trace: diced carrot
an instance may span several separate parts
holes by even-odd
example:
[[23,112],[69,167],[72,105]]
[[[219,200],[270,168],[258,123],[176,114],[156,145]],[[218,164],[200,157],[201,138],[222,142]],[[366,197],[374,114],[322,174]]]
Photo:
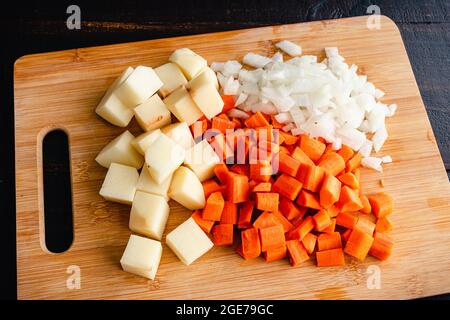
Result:
[[261,251],[263,252],[271,248],[275,248],[279,246],[285,245],[284,228],[280,225],[276,225],[274,226],[268,227],[260,229],[259,229],[261,245]]
[[281,225],[282,224],[278,221],[273,213],[268,211],[266,211],[259,215],[259,217],[254,221],[253,226],[254,228],[259,229],[265,228],[277,225]]
[[362,156],[359,152],[355,154],[354,155],[351,159],[346,162],[346,171],[350,172],[360,167],[362,158]]
[[359,189],[359,181],[357,180],[355,175],[351,172],[347,172],[339,175],[337,177],[342,183],[348,186],[353,189]]
[[240,119],[238,118],[232,118],[231,120],[234,124],[234,128],[236,129],[238,128],[242,128],[242,123]]
[[213,137],[210,143],[211,146],[219,157],[220,161],[225,161],[230,158],[233,158],[234,154],[233,150],[227,142],[224,134],[218,134]]
[[213,221],[220,221],[222,213],[224,206],[224,200],[221,192],[214,192],[207,198],[205,206],[203,210],[202,217],[203,219]]
[[267,126],[263,126],[256,128],[250,129],[252,130],[257,142],[266,141],[277,143],[277,139],[276,141],[275,138],[273,131],[273,127],[270,125],[265,125]]
[[208,198],[211,193],[219,191],[223,193],[224,191],[224,186],[219,185],[214,179],[210,179],[203,182],[202,183],[203,188],[205,196],[205,199]]
[[345,231],[341,233],[341,239],[344,246],[345,246],[346,242],[347,244],[348,238],[349,238],[352,231],[352,229],[346,229]]
[[314,165],[314,163],[300,147],[295,147],[291,154],[292,158],[293,158],[301,162],[301,164],[310,165]]
[[341,236],[339,232],[334,232],[332,233],[323,233],[319,235],[317,241],[318,247],[318,251],[322,251],[339,248],[342,248]]
[[292,240],[292,239],[301,240],[310,232],[314,229],[314,224],[313,220],[311,216],[307,216],[298,226],[295,226],[289,231],[287,235],[287,239]]
[[279,198],[279,194],[274,192],[268,193],[263,193],[259,192],[255,194],[256,204],[257,209],[264,211],[269,211],[273,212],[278,210]]
[[363,208],[359,211],[365,214],[370,214],[371,212],[371,206],[369,201],[366,195],[360,195],[359,197],[363,206]]
[[189,126],[193,137],[196,142],[200,142],[204,133],[208,128],[208,120],[206,119],[202,119],[204,120],[198,120]]
[[230,118],[224,113],[222,113],[216,116],[216,117],[220,119],[230,121]]
[[[296,217],[290,220],[290,221],[293,225],[294,226],[298,226],[303,220],[303,216],[300,215]],[[300,208],[303,208],[305,213],[307,212],[307,208],[303,207]]]
[[229,170],[226,164],[222,163],[218,163],[214,168],[214,173],[219,180],[221,184],[225,184],[224,185],[228,183],[229,171]]
[[289,155],[290,154],[290,150],[285,146],[281,145],[279,147],[279,153],[281,153],[279,154],[284,153]]
[[195,210],[192,215],[192,217],[194,220],[205,233],[210,233],[211,230],[215,222],[214,221],[206,220],[202,218],[202,211],[200,210]]
[[315,209],[319,210],[323,208],[321,206],[318,198],[315,194],[305,190],[302,190],[299,195],[296,201],[297,204],[304,207]]
[[341,182],[335,177],[331,174],[327,173],[324,178],[320,190],[320,203],[322,207],[326,208],[330,208],[335,203],[339,200],[340,193],[341,189]]
[[303,183],[303,188],[310,191],[315,192],[319,192],[323,179],[325,175],[325,170],[318,166],[312,165],[314,166],[306,165],[302,164],[298,172],[297,177],[298,180]]
[[261,252],[261,245],[258,230],[254,228],[250,228],[241,232],[241,237],[242,245],[241,249],[243,258],[247,260],[255,258],[259,256]]
[[384,216],[386,217],[378,218],[377,220],[375,230],[378,232],[387,232],[391,231],[393,227],[391,222],[388,216]]
[[233,243],[233,224],[221,224],[223,223],[216,225],[212,228],[212,240],[214,244],[215,245],[219,246],[224,245],[232,245]]
[[354,154],[354,153],[353,149],[352,149],[346,145],[342,145],[341,149],[337,152],[344,160],[346,162],[352,158]]
[[333,205],[331,207],[327,208],[327,211],[330,217],[333,218],[337,216],[340,212],[340,210],[337,206]]
[[233,224],[233,225],[238,223],[238,205],[229,201],[225,201],[220,221],[221,224]]
[[222,95],[222,99],[224,103],[224,105],[222,109],[222,113],[225,113],[234,108],[235,104],[234,96],[232,95]]
[[297,143],[298,141],[298,137],[288,133],[281,131],[279,131],[281,137],[282,136],[284,139],[284,144],[287,145],[293,145]]
[[299,146],[304,152],[312,161],[317,162],[325,151],[326,145],[322,142],[318,141],[320,140],[313,139],[305,135],[301,135]]
[[286,233],[292,229],[293,228],[293,224],[283,216],[280,212],[276,211],[272,213],[276,221],[283,226],[284,232]]
[[252,201],[248,201],[243,203],[239,210],[238,227],[240,229],[252,227],[251,226],[252,215],[254,207],[254,202]]
[[329,152],[323,156],[318,164],[319,167],[321,167],[327,172],[335,176],[344,170],[345,170],[345,162],[343,158],[338,154],[334,152]]
[[291,240],[286,242],[289,258],[291,265],[295,267],[304,262],[310,259],[307,252],[305,248],[301,242],[297,240]]
[[373,213],[377,218],[381,218],[386,216],[392,213],[393,207],[393,201],[391,196],[385,193],[378,193],[369,196],[368,199],[370,203],[372,210]]
[[354,228],[347,241],[344,251],[346,253],[361,261],[365,259],[372,245],[374,238],[370,235],[362,231],[355,229]]
[[338,214],[336,218],[336,224],[349,229],[353,229],[356,224],[358,221],[358,216],[350,212],[342,212]]
[[304,237],[301,241],[303,245],[308,253],[308,254],[312,254],[314,252],[316,244],[317,238],[317,236],[311,233],[306,234]]
[[302,218],[306,212],[306,208],[305,210],[301,210],[290,200],[284,197],[281,197],[279,205],[279,210],[283,215],[286,219],[291,220],[301,215],[301,219]]
[[223,134],[225,134],[227,133],[227,129],[234,129],[235,124],[231,121],[227,119],[223,119],[223,118],[217,116],[212,118],[212,129],[219,131]]
[[303,184],[296,179],[286,174],[281,174],[277,179],[273,185],[273,191],[279,193],[280,195],[285,197],[291,200],[295,200],[301,190]]
[[260,183],[256,183],[254,187],[252,188],[252,192],[270,192],[272,189],[272,184],[269,182],[258,182]]
[[226,192],[226,200],[230,201],[234,203],[239,203],[247,201],[249,198],[249,188],[248,179],[245,175],[241,175],[231,172],[229,174]]
[[313,219],[315,226],[315,230],[321,232],[332,224],[331,218],[329,216],[326,210],[325,209],[321,209],[323,210],[319,210],[313,217]]
[[352,172],[355,176],[358,182],[360,182],[361,169],[359,168],[357,168],[352,171]]
[[341,210],[341,212],[358,211],[363,208],[363,206],[359,197],[358,192],[354,190],[347,186],[344,186],[341,188],[340,197],[338,202],[338,206]]
[[353,229],[356,230],[356,229],[364,232],[372,236],[375,230],[376,225],[366,217],[359,217],[358,220]]
[[249,165],[250,169],[250,178],[256,181],[259,181],[266,182],[270,180],[272,173],[272,168],[269,160],[257,160],[257,162]]
[[[326,147],[322,155],[318,161],[316,162],[319,164],[324,160],[326,159],[328,154],[331,153],[335,153],[335,152],[332,147],[332,144],[326,144]],[[326,143],[325,141],[324,143]]]
[[255,113],[250,117],[244,121],[246,127],[249,128],[255,128],[268,126],[270,125],[269,123],[261,112],[260,113],[259,111]]
[[229,171],[231,171],[235,173],[247,176],[249,176],[249,168],[247,165],[243,164],[235,164],[229,167]]
[[328,266],[341,266],[345,265],[345,260],[342,248],[339,248],[335,249],[328,250],[316,252],[317,266],[321,267]]
[[370,249],[369,254],[381,260],[385,260],[388,259],[392,252],[393,244],[393,240],[386,234],[379,232],[375,232],[374,237],[373,243]]
[[332,218],[331,221],[331,225],[323,230],[322,232],[325,233],[331,233],[335,232],[336,226],[336,218]]
[[284,153],[280,153],[279,156],[279,172],[284,173],[294,177],[296,176],[301,164],[300,160],[295,159],[289,155]]
[[270,262],[283,259],[286,257],[287,253],[287,249],[286,245],[282,245],[274,248],[267,249],[263,254],[263,256],[266,262]]
[[269,116],[271,117],[271,121],[270,121],[272,126],[273,126],[274,129],[280,129],[284,127],[285,125],[286,124],[280,123],[276,120],[274,115]]

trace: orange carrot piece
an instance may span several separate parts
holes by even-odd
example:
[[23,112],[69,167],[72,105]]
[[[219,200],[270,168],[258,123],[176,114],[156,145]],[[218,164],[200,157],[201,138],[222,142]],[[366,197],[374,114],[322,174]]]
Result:
[[365,214],[370,214],[371,212],[371,206],[369,201],[366,195],[360,195],[359,197],[363,206],[363,208],[359,211]]
[[345,265],[345,260],[342,248],[339,248],[335,249],[328,250],[322,251],[320,251],[316,253],[317,266],[319,267],[332,266],[341,266]]
[[338,214],[336,218],[336,224],[343,227],[350,229],[353,229],[356,224],[358,221],[358,216],[350,212],[342,212]]
[[357,168],[352,171],[352,172],[355,176],[359,184],[360,180],[361,172],[360,168]]
[[229,169],[229,171],[231,171],[235,173],[247,176],[249,176],[249,169],[247,165],[241,164],[233,164]]
[[243,204],[239,210],[238,224],[238,228],[240,229],[252,227],[251,226],[252,215],[254,207],[254,202],[252,201],[248,201],[244,203]]
[[356,177],[352,172],[347,172],[339,175],[337,177],[342,183],[348,186],[353,189],[359,189],[359,182]]
[[233,224],[221,224],[223,223],[216,225],[212,228],[212,240],[214,244],[215,245],[219,246],[224,245],[232,245],[233,243]]
[[211,128],[220,132],[223,134],[226,134],[228,128],[229,129],[234,129],[235,124],[231,121],[227,119],[225,119],[219,116],[217,116],[212,118],[212,122]]
[[321,232],[326,233],[331,233],[335,232],[336,224],[336,220],[337,219],[333,218],[331,220],[331,225],[328,227],[322,230],[324,231]]
[[299,161],[300,161],[301,164],[310,165],[310,166],[314,165],[314,163],[303,150],[299,147],[295,147],[295,148],[291,153],[291,157]]
[[286,174],[281,174],[277,179],[273,185],[273,191],[279,193],[280,195],[285,197],[291,200],[295,200],[301,190],[303,184],[296,179]]
[[203,210],[202,217],[203,219],[213,221],[220,221],[222,213],[224,206],[224,200],[221,192],[214,192],[207,198],[205,206]]
[[310,191],[315,192],[319,192],[324,177],[326,172],[322,167],[317,166],[313,165],[314,166],[306,165],[302,164],[298,172],[297,177],[298,180],[303,183],[303,188]]
[[189,126],[193,137],[195,141],[201,141],[204,133],[208,128],[208,120],[206,119],[202,119],[204,120],[198,120]]
[[370,203],[372,210],[373,213],[377,218],[381,218],[386,216],[392,213],[393,207],[393,201],[391,196],[385,193],[378,193],[369,196],[368,199]]
[[286,233],[292,229],[293,228],[293,224],[283,216],[280,212],[276,211],[272,213],[275,219],[279,224],[283,226],[284,232]]
[[306,135],[302,135],[299,141],[299,146],[312,161],[317,162],[321,157],[324,152],[326,147],[325,143],[322,142],[316,139],[311,138]]
[[287,249],[286,245],[282,245],[274,248],[267,249],[263,254],[263,256],[266,262],[270,262],[283,259],[286,257],[287,253]]
[[250,169],[250,178],[256,181],[268,182],[270,180],[272,173],[272,167],[269,160],[264,160],[260,159],[262,160],[257,160],[256,163],[252,164],[249,165]]
[[386,217],[378,218],[377,220],[375,230],[378,232],[388,232],[392,230],[393,226],[391,221],[388,216],[384,216]]
[[211,139],[210,144],[221,161],[225,161],[230,158],[234,157],[234,152],[230,145],[227,143],[225,135],[220,133],[221,134],[216,135]]
[[341,239],[344,246],[345,246],[352,231],[352,229],[346,229],[345,231],[341,233]]
[[251,259],[258,257],[261,253],[261,245],[258,230],[254,228],[250,228],[241,232],[241,239],[242,243],[241,252],[240,252],[244,259],[248,260]]
[[300,167],[301,163],[299,160],[295,159],[289,155],[284,153],[280,153],[279,156],[279,172],[287,174],[295,178]]
[[265,228],[277,225],[281,225],[280,223],[272,212],[271,212],[266,211],[259,215],[259,217],[254,221],[253,226],[254,228],[259,229]]
[[234,108],[235,104],[234,95],[222,95],[222,99],[224,103],[224,105],[222,109],[222,113],[225,113]]
[[370,249],[369,254],[372,256],[377,258],[381,260],[385,260],[388,259],[392,252],[393,244],[393,240],[386,234],[379,232],[375,232],[374,237],[373,243]]
[[311,216],[307,216],[301,223],[290,230],[287,235],[287,239],[292,240],[292,239],[301,240],[310,232],[314,229],[314,224],[313,220]]
[[354,154],[354,153],[353,149],[352,149],[346,145],[342,145],[341,149],[337,152],[344,160],[346,162],[352,158]]
[[304,237],[301,241],[308,254],[312,254],[314,252],[317,240],[317,236],[311,233],[306,234]]
[[233,118],[230,120],[234,123],[234,127],[235,129],[242,128],[242,123],[240,119],[238,118]]
[[249,188],[248,179],[245,175],[241,175],[231,172],[229,174],[226,192],[226,200],[230,201],[234,203],[239,203],[247,201],[249,198]]
[[335,232],[331,233],[323,233],[319,235],[317,241],[318,247],[318,251],[322,251],[339,248],[342,248],[342,245],[341,236],[339,232]]
[[366,217],[359,217],[358,220],[353,229],[355,230],[359,230],[368,234],[372,236],[375,230],[376,225]]
[[332,223],[331,219],[325,209],[321,209],[323,210],[319,210],[313,217],[313,219],[315,226],[315,230],[319,232],[321,232],[325,229],[329,227]]
[[327,211],[330,217],[333,218],[337,216],[340,212],[340,210],[337,206],[333,205],[331,207],[327,208]]
[[338,206],[341,210],[341,212],[358,211],[363,208],[363,204],[362,204],[357,191],[354,190],[347,186],[343,186],[341,189],[340,196],[338,203]]
[[280,129],[284,127],[286,125],[282,123],[281,123],[276,120],[274,115],[269,116],[271,117],[271,121],[270,121],[272,126],[273,126],[274,129]]
[[259,229],[261,245],[261,251],[264,252],[269,249],[271,248],[275,248],[279,246],[285,245],[284,228],[280,225],[277,225],[269,227]]
[[283,143],[286,145],[293,145],[297,143],[298,141],[298,137],[288,133],[281,131],[279,131],[281,137],[283,137],[284,141]]
[[322,209],[321,205],[320,205],[318,197],[315,194],[305,190],[302,190],[299,195],[296,201],[297,204],[304,207],[320,210]]
[[355,154],[354,155],[351,159],[347,161],[346,166],[346,171],[353,171],[358,168],[360,167],[362,158],[362,156],[359,152]]
[[343,158],[338,154],[334,152],[328,152],[323,156],[318,164],[319,167],[321,167],[327,172],[335,176],[344,170],[345,170],[345,162]]
[[370,235],[362,231],[355,229],[354,228],[348,239],[345,247],[344,252],[353,257],[361,261],[363,261],[367,255],[372,245],[374,238]]
[[341,182],[335,177],[331,174],[327,173],[324,178],[320,190],[319,197],[321,206],[325,208],[330,208],[335,203],[339,200],[340,193],[341,189]]
[[225,201],[220,221],[221,224],[233,224],[233,225],[238,223],[238,205],[229,201]]
[[310,259],[310,258],[307,251],[304,246],[300,241],[296,240],[290,240],[286,242],[286,244],[289,258],[291,265],[295,267],[304,262]]
[[255,194],[256,204],[256,208],[263,211],[268,211],[273,212],[278,210],[279,198],[279,194],[274,192],[268,193],[263,193],[259,192]]
[[289,155],[290,154],[290,150],[285,146],[281,145],[279,147],[279,153],[281,153],[279,154],[284,153]]
[[259,111],[255,113],[250,117],[244,121],[245,126],[248,128],[255,128],[268,126],[270,125],[269,123],[261,112],[260,113]]
[[306,208],[305,210],[301,210],[290,200],[284,197],[281,197],[279,205],[279,210],[284,217],[289,220],[291,220],[301,215],[300,219],[302,219],[305,213],[306,213]]
[[270,192],[272,189],[272,184],[269,182],[258,182],[260,183],[256,183],[254,187],[252,188],[252,192]]
[[203,182],[202,183],[203,188],[205,196],[205,199],[208,198],[211,193],[219,191],[223,193],[224,191],[224,186],[219,185],[214,179],[210,179]]
[[214,168],[214,173],[218,179],[219,179],[220,183],[224,185],[228,183],[229,171],[229,170],[226,164],[222,163],[218,163]]
[[215,222],[213,221],[206,220],[202,218],[202,211],[200,210],[195,210],[192,215],[192,217],[194,220],[205,233],[210,233],[211,230]]

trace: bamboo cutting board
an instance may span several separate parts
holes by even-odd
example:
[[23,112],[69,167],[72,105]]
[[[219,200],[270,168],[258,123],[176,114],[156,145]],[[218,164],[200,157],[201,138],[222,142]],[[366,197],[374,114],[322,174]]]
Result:
[[[369,30],[366,26],[367,16],[346,19],[305,23],[139,42],[39,54],[22,57],[15,64],[14,85],[15,97],[18,297],[22,299],[298,299],[371,299],[412,298],[450,292],[450,186],[398,28],[389,18],[381,17],[381,30]],[[124,130],[110,125],[94,114],[94,108],[107,88],[126,66],[143,64],[154,67],[164,63],[172,51],[181,47],[189,47],[212,62],[241,58],[247,51],[274,54],[274,43],[282,39],[291,40],[302,45],[305,53],[323,56],[323,47],[337,45],[348,63],[355,63],[368,78],[387,94],[383,101],[400,105],[396,116],[387,120],[390,137],[380,154],[393,156],[394,162],[384,166],[384,174],[363,170],[363,189],[365,193],[380,191],[379,179],[384,178],[385,188],[395,199],[395,210],[392,216],[395,229],[390,233],[395,240],[394,253],[388,261],[380,262],[370,257],[362,264],[348,257],[346,267],[318,268],[310,261],[297,268],[291,268],[286,260],[266,264],[261,258],[245,262],[230,248],[214,248],[189,267],[183,265],[163,242],[163,256],[155,282],[123,272],[120,267],[119,261],[130,234],[128,227],[129,207],[104,201],[98,194],[106,170],[95,163],[94,158],[104,145]],[[61,128],[67,131],[70,145],[74,220],[74,243],[66,253],[50,254],[45,247],[43,224],[42,171],[40,166],[42,137],[53,128]],[[171,212],[166,233],[190,216],[190,212],[171,202]],[[81,273],[79,289],[67,289],[66,282],[69,276],[67,267],[77,265]],[[370,275],[379,270],[380,286],[378,290],[367,284]]]

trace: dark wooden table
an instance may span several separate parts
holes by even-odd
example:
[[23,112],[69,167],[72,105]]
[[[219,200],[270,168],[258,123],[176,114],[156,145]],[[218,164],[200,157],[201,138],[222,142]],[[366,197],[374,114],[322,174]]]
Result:
[[[35,1],[28,3],[14,3],[12,8],[0,10],[0,32],[2,43],[0,51],[0,78],[2,84],[0,114],[0,187],[1,221],[0,242],[2,246],[0,298],[16,298],[15,249],[14,137],[14,113],[12,88],[13,64],[16,59],[24,54],[115,43],[253,27],[365,15],[369,6],[375,4],[379,6],[381,13],[393,19],[400,28],[414,71],[449,177],[450,173],[450,20],[450,0],[387,0],[381,1],[357,0],[265,1],[261,0],[233,1],[185,1],[178,3],[170,1],[98,1],[59,1],[53,5]],[[66,26],[67,8],[70,4],[77,4],[81,9],[81,30],[68,30]],[[450,299],[449,295],[438,297]]]

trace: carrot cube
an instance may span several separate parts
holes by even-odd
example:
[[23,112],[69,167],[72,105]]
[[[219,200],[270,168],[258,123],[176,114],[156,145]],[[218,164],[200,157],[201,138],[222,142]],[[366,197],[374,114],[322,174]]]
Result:
[[221,192],[215,192],[210,195],[206,201],[205,208],[204,206],[202,217],[203,219],[213,221],[220,221],[220,220],[224,206],[224,200]]
[[287,248],[290,262],[293,267],[297,266],[303,262],[309,260],[310,258],[305,248],[301,242],[297,240],[290,240],[286,242],[286,244]]
[[321,267],[324,266],[341,266],[345,265],[345,260],[342,248],[337,248],[335,249],[328,250],[322,251],[316,252],[317,266]]
[[261,246],[261,251],[264,252],[268,250],[269,249],[274,248],[285,245],[284,228],[280,225],[276,225],[270,227],[259,229],[260,234]]
[[212,238],[214,245],[220,246],[223,245],[232,245],[233,243],[233,224],[217,224],[219,225],[215,225],[212,229]]
[[361,261],[364,260],[372,246],[374,239],[372,236],[360,230],[354,229],[351,233],[348,239],[345,247],[344,252],[352,256]]

